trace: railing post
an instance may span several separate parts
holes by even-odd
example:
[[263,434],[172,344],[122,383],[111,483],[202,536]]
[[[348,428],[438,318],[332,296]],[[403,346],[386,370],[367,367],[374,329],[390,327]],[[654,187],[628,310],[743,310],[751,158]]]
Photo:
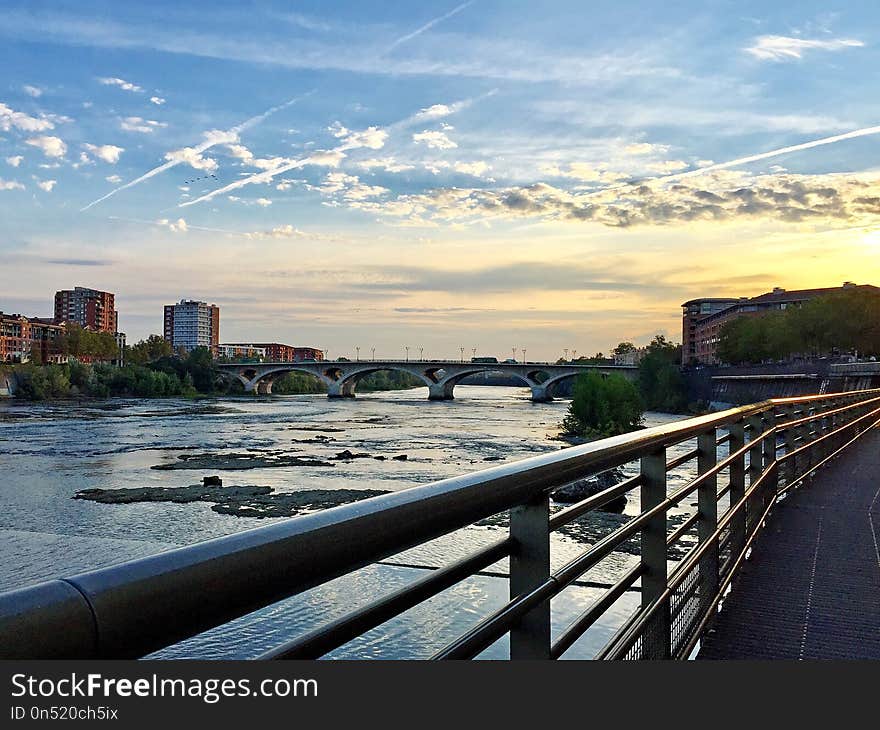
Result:
[[[729,469],[729,509],[733,509],[745,494],[745,453],[731,461]],[[731,560],[735,558],[741,551],[745,543],[746,516],[744,511],[732,516],[730,523],[730,532]],[[729,453],[733,453],[741,449],[745,444],[745,433],[744,422],[740,420],[729,427],[730,438],[729,445]]]
[[[718,512],[717,485],[717,475],[713,475],[705,480],[698,488],[698,538],[700,545],[709,541],[717,528]],[[717,591],[718,583],[718,547],[717,543],[707,549],[700,561],[699,569],[700,579],[700,602],[704,612]],[[697,466],[698,476],[704,474],[717,464],[717,430],[714,428],[699,435],[697,439]]]
[[[790,454],[798,447],[797,442],[798,428],[789,426],[785,430],[786,450],[786,456]],[[798,475],[797,466],[797,456],[791,456],[787,458],[786,481],[786,487],[788,487],[794,482]],[[797,419],[796,406],[788,406],[788,422]]]
[[[765,426],[764,413],[751,416],[748,420],[750,428],[750,440],[751,447],[748,452],[748,482],[749,488],[757,482],[764,470],[764,442],[762,435]],[[745,523],[746,534],[751,534],[755,522],[763,510],[755,508],[764,504],[761,495],[756,494],[746,502]]]
[[[510,513],[510,533],[516,544],[510,558],[510,570],[509,591],[511,600],[534,589],[549,580],[550,570],[549,508],[549,496],[545,494],[532,502],[513,508]],[[510,659],[550,659],[550,603],[548,599],[522,617],[510,630]]]
[[777,434],[775,430],[777,419],[775,412],[772,408],[764,413],[764,427],[772,433],[762,441],[764,470],[769,471],[766,488],[762,489],[762,514],[773,500],[775,500],[778,489],[777,439]]
[[[643,609],[650,605],[664,593],[667,587],[667,515],[664,511],[645,523],[641,531],[641,560],[644,570],[641,580],[641,604]],[[642,457],[640,461],[641,480],[640,501],[642,514],[655,507],[666,499],[666,449],[662,448]],[[667,602],[654,616],[652,620],[645,628],[642,641],[642,658],[665,659],[671,657],[671,640],[670,607]]]

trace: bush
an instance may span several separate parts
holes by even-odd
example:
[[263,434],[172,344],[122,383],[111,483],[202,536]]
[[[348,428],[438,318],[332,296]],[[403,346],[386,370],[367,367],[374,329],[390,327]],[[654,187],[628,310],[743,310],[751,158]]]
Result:
[[641,427],[643,409],[641,397],[636,386],[624,377],[619,375],[612,375],[605,377],[597,373],[589,373],[580,376],[576,379],[573,391],[573,399],[562,425],[565,432],[572,435],[589,436],[610,436],[628,432]]

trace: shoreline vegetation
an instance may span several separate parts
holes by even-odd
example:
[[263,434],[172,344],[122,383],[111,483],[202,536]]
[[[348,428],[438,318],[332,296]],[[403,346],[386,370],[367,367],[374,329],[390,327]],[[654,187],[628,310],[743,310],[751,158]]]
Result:
[[[578,376],[574,383],[571,403],[561,426],[560,438],[572,444],[628,433],[643,428],[643,414],[647,410],[681,414],[695,413],[705,409],[702,403],[688,403],[686,386],[678,364],[681,359],[681,347],[669,341],[662,335],[657,335],[647,347],[644,355],[639,362],[637,382],[633,382],[621,375],[604,376],[598,373],[588,373]],[[617,349],[633,348],[630,343],[621,343]]]

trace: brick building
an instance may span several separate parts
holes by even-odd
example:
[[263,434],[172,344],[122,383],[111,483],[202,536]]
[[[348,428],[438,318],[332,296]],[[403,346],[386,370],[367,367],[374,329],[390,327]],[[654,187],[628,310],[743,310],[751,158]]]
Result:
[[[258,348],[264,351],[264,361],[269,362],[291,362],[314,361],[322,361],[324,357],[323,351],[319,349],[310,347],[300,347],[279,343],[251,343],[248,347]],[[227,345],[227,347],[243,347],[243,345]]]
[[65,331],[63,326],[56,324],[50,319],[36,318],[29,318],[19,314],[5,314],[0,311],[0,362],[13,363],[20,363],[36,360],[43,362],[57,361],[62,359],[58,345]]
[[71,322],[89,330],[114,334],[118,331],[118,313],[115,308],[115,294],[83,287],[75,287],[74,289],[57,291],[54,300],[54,324],[61,324]]
[[716,353],[721,329],[725,323],[742,316],[756,316],[793,307],[799,307],[810,300],[836,293],[855,290],[880,291],[877,287],[870,285],[857,285],[851,282],[845,282],[842,287],[831,287],[788,291],[778,287],[769,292],[752,298],[744,297],[737,299],[695,299],[682,304],[683,316],[682,343],[682,364],[719,364]]

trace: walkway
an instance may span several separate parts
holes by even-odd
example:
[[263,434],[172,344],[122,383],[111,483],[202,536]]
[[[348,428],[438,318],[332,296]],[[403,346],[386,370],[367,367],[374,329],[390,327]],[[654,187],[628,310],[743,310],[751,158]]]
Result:
[[880,449],[880,429],[865,435],[838,459],[819,472],[814,482],[800,489],[776,507],[763,534],[758,537],[751,557],[736,580],[712,631],[703,639],[699,659],[880,659]]

